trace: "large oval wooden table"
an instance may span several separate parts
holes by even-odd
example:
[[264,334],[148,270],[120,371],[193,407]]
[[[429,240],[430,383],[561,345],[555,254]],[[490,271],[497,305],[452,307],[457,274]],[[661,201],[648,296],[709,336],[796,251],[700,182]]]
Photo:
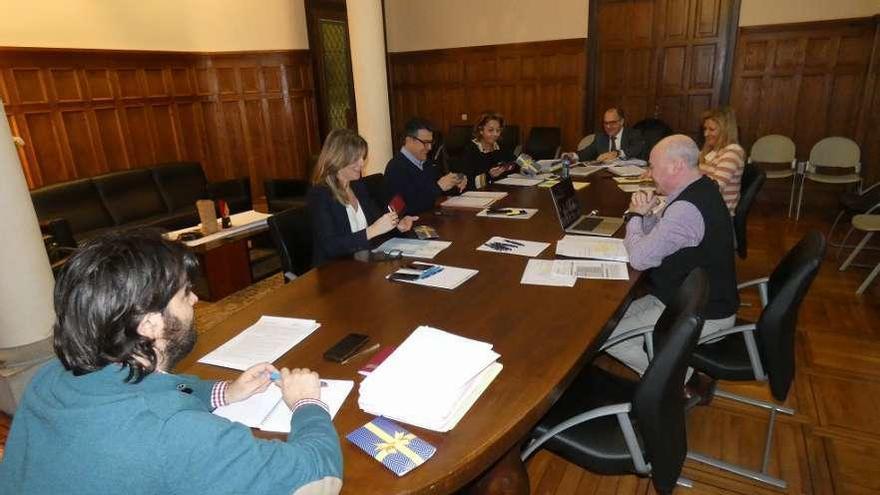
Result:
[[[563,235],[551,201],[549,189],[534,187],[494,187],[510,194],[497,205],[538,207],[540,211],[529,220],[476,218],[475,211],[459,210],[441,215],[428,212],[419,222],[434,226],[442,238],[453,243],[435,258],[436,263],[479,269],[479,273],[453,292],[388,281],[385,276],[407,261],[361,262],[350,259],[331,263],[308,273],[245,308],[201,337],[193,353],[177,369],[206,378],[228,379],[237,376],[238,372],[194,362],[257,320],[262,314],[313,319],[321,323],[321,328],[274,363],[278,366],[312,368],[325,378],[355,380],[355,387],[333,422],[341,438],[344,461],[344,494],[448,493],[469,485],[472,491],[527,492],[529,487],[517,455],[522,439],[559,396],[594,349],[624,306],[640,273],[630,270],[630,281],[579,280],[574,288],[525,285],[519,283],[528,259],[520,256],[475,251],[477,247],[493,235],[552,243],[539,258],[554,258],[555,242]],[[356,358],[344,366],[322,360],[322,352],[349,332],[364,333],[383,345],[399,345],[418,325],[427,325],[493,344],[505,368],[455,428],[444,434],[407,426],[438,449],[434,457],[400,479],[345,439],[347,434],[373,418],[357,407],[357,385],[362,377],[356,372],[370,357]],[[629,199],[604,172],[590,176],[591,185],[578,193],[587,212],[597,208],[602,215],[621,215]]]

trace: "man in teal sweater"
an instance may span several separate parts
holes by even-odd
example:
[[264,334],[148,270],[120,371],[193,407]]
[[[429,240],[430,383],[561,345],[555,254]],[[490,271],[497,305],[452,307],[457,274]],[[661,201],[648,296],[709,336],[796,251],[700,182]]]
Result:
[[[213,382],[170,372],[193,348],[196,336],[192,323],[195,300],[190,283],[197,267],[194,257],[179,244],[166,241],[153,231],[113,234],[90,243],[71,258],[56,283],[54,341],[57,358],[42,368],[32,380],[16,413],[0,469],[0,494],[82,493],[279,494],[336,494],[342,487],[342,458],[338,439],[325,404],[320,401],[320,384],[317,374],[308,370],[278,370],[269,363],[254,365],[233,382]],[[255,439],[249,428],[211,414],[213,407],[248,398],[270,386],[280,386],[285,403],[294,411],[287,442]],[[274,371],[281,376],[274,385],[269,378]]]

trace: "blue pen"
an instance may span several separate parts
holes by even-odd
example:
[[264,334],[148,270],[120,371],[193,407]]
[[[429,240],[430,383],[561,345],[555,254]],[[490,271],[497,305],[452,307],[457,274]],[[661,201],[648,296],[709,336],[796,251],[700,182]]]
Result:
[[444,267],[435,265],[420,273],[419,279],[427,278],[436,274],[442,271]]
[[[273,381],[279,381],[281,377],[280,373],[278,372],[270,372],[270,380]],[[323,381],[325,380],[320,380],[320,385],[322,388],[328,386],[327,382]]]

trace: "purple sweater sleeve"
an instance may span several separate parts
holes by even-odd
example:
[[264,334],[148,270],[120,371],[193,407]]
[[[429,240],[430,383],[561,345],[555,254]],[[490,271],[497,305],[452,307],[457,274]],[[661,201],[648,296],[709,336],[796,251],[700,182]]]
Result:
[[649,216],[645,218],[637,217],[632,218],[627,225],[627,229],[624,244],[629,255],[631,267],[640,271],[659,266],[664,258],[684,248],[697,246],[703,239],[705,228],[702,216],[696,207],[691,203],[683,200],[671,203],[661,217]]

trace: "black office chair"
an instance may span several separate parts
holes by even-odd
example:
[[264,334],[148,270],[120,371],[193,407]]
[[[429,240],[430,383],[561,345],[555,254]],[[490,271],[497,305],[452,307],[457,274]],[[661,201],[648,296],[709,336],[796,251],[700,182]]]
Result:
[[445,144],[444,135],[440,130],[434,130],[433,133],[433,144],[431,150],[429,151],[428,158],[438,164],[442,164],[441,154]]
[[309,186],[308,181],[300,179],[284,178],[270,178],[264,180],[264,188],[269,212],[280,212],[288,209],[305,207],[307,202],[306,196]]
[[657,321],[651,340],[656,353],[640,382],[634,383],[593,367],[584,370],[540,422],[532,434],[533,441],[522,452],[523,461],[539,448],[545,448],[566,459],[594,472],[617,475],[631,473],[651,476],[656,491],[670,494],[678,481],[687,451],[687,439],[683,391],[685,374],[692,350],[695,346],[703,325],[702,313],[708,296],[708,278],[705,270],[698,268],[688,276],[676,296]]
[[312,268],[313,244],[310,216],[307,207],[299,207],[286,210],[276,213],[268,218],[268,226],[271,237],[280,257],[285,283],[305,273]]
[[666,123],[660,119],[652,118],[646,118],[631,126],[641,133],[645,143],[645,147],[643,151],[643,156],[635,157],[646,159],[649,155],[652,148],[662,139],[673,134],[673,129]]
[[384,175],[380,173],[366,175],[359,180],[366,186],[369,196],[378,207],[384,212],[390,200],[390,199],[386,189]]
[[558,127],[532,127],[523,148],[523,152],[529,155],[536,160],[558,158],[561,150],[561,129]]
[[517,148],[520,144],[520,129],[518,125],[512,125],[508,124],[503,127],[498,143],[500,148],[506,151],[508,151],[515,156],[517,155]]
[[741,193],[739,201],[735,209],[733,220],[736,243],[736,248],[738,256],[743,259],[747,259],[747,218],[755,199],[766,181],[766,173],[754,164],[746,163],[744,168],[741,180]]
[[465,147],[469,141],[473,139],[471,126],[456,125],[450,127],[448,135],[446,136],[441,155],[441,167],[446,171],[450,171],[457,172],[462,170],[460,163],[463,156]]
[[[811,231],[783,257],[770,276],[740,284],[739,289],[757,286],[763,305],[763,310],[757,323],[738,325],[732,328],[711,333],[701,338],[691,360],[691,366],[715,379],[738,381],[768,381],[774,399],[784,403],[794,376],[795,367],[794,340],[798,314],[802,302],[818,271],[826,249],[826,241],[818,231]],[[694,452],[687,454],[691,459],[784,489],[786,482],[768,475],[767,471],[774,424],[777,413],[794,414],[794,410],[771,403],[717,390],[714,395],[770,410],[770,416],[761,471],[757,472]]]

